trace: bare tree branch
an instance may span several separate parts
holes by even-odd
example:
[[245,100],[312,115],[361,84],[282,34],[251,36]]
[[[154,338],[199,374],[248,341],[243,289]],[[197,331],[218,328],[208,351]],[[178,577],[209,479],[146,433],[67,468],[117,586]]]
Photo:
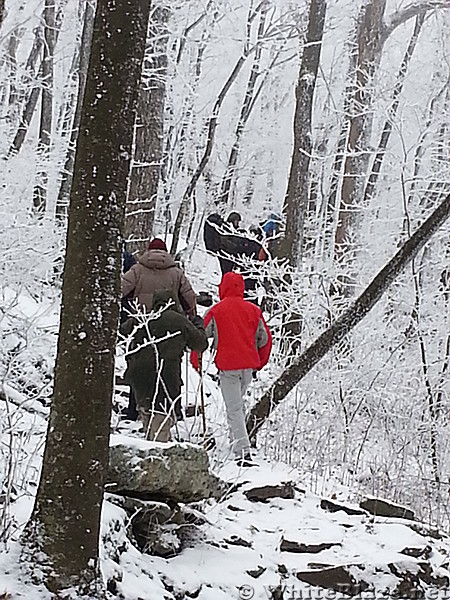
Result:
[[447,0],[426,0],[421,2],[412,4],[401,10],[394,12],[385,24],[381,39],[383,44],[395,29],[410,19],[416,17],[429,11],[444,8],[449,9],[449,4]]

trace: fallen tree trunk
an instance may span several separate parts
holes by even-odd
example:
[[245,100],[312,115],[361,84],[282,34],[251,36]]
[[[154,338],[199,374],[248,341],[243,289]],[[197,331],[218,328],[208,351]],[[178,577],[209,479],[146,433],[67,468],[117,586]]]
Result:
[[378,301],[389,286],[429,240],[450,215],[450,193],[420,227],[405,243],[395,255],[377,275],[362,293],[348,309],[305,350],[281,375],[272,386],[257,402],[252,408],[247,419],[247,427],[250,436],[254,437],[271,413],[310,370],[363,319]]

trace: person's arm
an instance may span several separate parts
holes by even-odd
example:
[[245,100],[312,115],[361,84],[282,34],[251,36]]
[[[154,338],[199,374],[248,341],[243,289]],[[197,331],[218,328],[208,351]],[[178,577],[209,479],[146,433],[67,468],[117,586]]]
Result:
[[130,269],[122,276],[121,283],[121,290],[122,298],[127,297],[135,288],[137,284],[138,278],[138,265],[135,265]]
[[260,360],[260,365],[259,369],[263,368],[267,363],[269,359],[272,347],[272,337],[269,329],[262,316],[261,316],[259,320],[258,325],[255,336],[255,344],[258,351],[259,356]]
[[[213,314],[212,309],[209,309],[205,315],[204,318],[205,334],[206,338],[209,337],[214,337],[214,332],[215,322],[213,318]],[[199,353],[194,350],[191,353],[190,361],[195,370],[199,371]],[[200,353],[208,348],[206,342],[206,346]]]
[[129,251],[125,250],[123,252],[123,273],[125,273],[129,271],[136,263],[136,259],[135,258]]
[[262,317],[259,320],[258,325],[255,336],[255,344],[257,349],[259,349],[267,344],[269,337],[267,325],[265,323]]
[[207,349],[208,345],[207,337],[205,332],[203,320],[200,316],[195,316],[190,320],[186,320],[186,343],[189,348],[194,351],[201,353]]
[[180,281],[178,293],[179,299],[182,307],[187,316],[196,316],[196,296],[194,291],[190,283],[182,271],[181,272]]

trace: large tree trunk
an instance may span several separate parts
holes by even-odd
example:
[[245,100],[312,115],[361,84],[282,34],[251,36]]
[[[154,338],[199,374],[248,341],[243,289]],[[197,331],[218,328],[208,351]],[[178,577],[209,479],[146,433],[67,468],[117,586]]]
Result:
[[320,55],[326,12],[326,0],[311,0],[309,14],[308,28],[305,45],[296,88],[296,103],[294,121],[293,150],[288,184],[283,209],[286,219],[286,226],[285,235],[278,247],[278,255],[287,258],[295,266],[298,262],[303,252],[303,244],[305,216],[308,206],[310,177],[309,170],[312,148],[312,115],[313,101],[317,75],[320,61]]
[[118,301],[121,260],[121,240],[132,143],[135,108],[148,22],[149,0],[98,0],[92,47],[72,185],[62,297],[62,306],[53,398],[41,477],[34,510],[23,537],[23,560],[34,565],[34,577],[43,577],[47,587],[54,592],[73,586],[78,597],[105,597],[98,564],[100,518],[103,495],[104,474],[107,467],[116,334],[119,309]]
[[249,432],[253,437],[264,423],[270,414],[283,400],[287,395],[315,365],[361,321],[381,297],[384,292],[406,266],[415,256],[450,215],[450,194],[445,199],[422,225],[402,247],[385,267],[380,271],[364,291],[348,309],[308,348],[282,374],[271,387],[257,402],[251,409],[247,422]]
[[129,250],[144,250],[152,233],[161,167],[162,163],[164,115],[166,90],[168,26],[170,11],[165,5],[153,10],[149,34],[150,44],[146,52],[149,58],[144,61],[144,70],[139,94],[135,132],[135,151],[132,164],[125,225],[125,234]]

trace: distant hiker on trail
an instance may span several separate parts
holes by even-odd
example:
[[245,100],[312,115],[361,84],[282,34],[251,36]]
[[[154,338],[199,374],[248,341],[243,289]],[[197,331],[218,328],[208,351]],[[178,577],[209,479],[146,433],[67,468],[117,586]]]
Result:
[[270,257],[273,252],[274,248],[274,242],[280,229],[281,221],[281,217],[275,213],[271,213],[267,221],[263,224],[262,228],[264,232],[265,239],[265,243],[262,244],[260,252],[258,256],[259,260],[266,260]]
[[181,415],[181,390],[182,386],[181,369],[182,358],[186,347],[202,353],[208,346],[202,317],[194,316],[189,319],[183,315],[172,291],[164,290],[153,293],[152,311],[162,311],[158,318],[132,317],[121,326],[121,334],[126,335],[134,333],[127,360],[127,369],[124,376],[124,382],[132,386],[136,399],[138,414],[143,423],[146,439],[154,441],[167,442],[170,438],[170,428]]
[[221,256],[219,256],[219,260],[222,276],[226,273],[235,270],[236,266],[234,261],[224,257],[229,256],[239,256],[241,249],[241,232],[239,229],[239,225],[241,221],[241,216],[238,212],[234,211],[229,214],[229,215],[226,221],[223,225],[223,232],[221,236]]
[[226,221],[217,213],[212,214],[206,219],[203,232],[204,238],[205,248],[209,251],[217,255],[221,269],[222,275],[235,269],[235,264],[231,257],[241,255],[242,241],[242,232],[238,229],[241,218],[239,213],[232,211],[229,215]]
[[[220,302],[209,309],[204,318],[207,337],[214,337],[214,348],[216,349],[215,362],[219,370],[220,386],[225,405],[232,446],[238,466],[253,466],[248,434],[246,429],[243,398],[252,378],[253,371],[259,370],[267,364],[270,355],[272,343],[271,335],[260,310],[257,306],[243,299],[244,289],[244,281],[242,275],[232,272],[225,274],[219,287]],[[194,367],[198,370],[198,356],[192,352],[191,360]]]
[[[127,299],[130,308],[132,299],[136,299],[139,305],[147,312],[152,311],[154,293],[163,290],[170,290],[187,316],[192,317],[196,315],[196,296],[184,273],[176,264],[172,256],[168,253],[165,241],[155,237],[149,244],[148,249],[138,258],[138,262],[122,275],[122,302]],[[130,393],[128,408],[125,412],[125,417],[131,420],[137,420],[136,406],[133,393]],[[127,318],[130,316],[128,311]]]
[[218,213],[214,213],[206,219],[204,227],[204,241],[206,249],[217,255],[221,270],[222,276],[229,271],[244,270],[244,276],[246,293],[245,297],[249,296],[252,302],[256,302],[256,292],[257,280],[254,276],[255,264],[249,269],[247,264],[239,264],[239,260],[233,260],[233,256],[237,259],[245,257],[258,261],[262,246],[258,239],[256,233],[261,233],[255,227],[251,228],[248,236],[244,229],[238,229],[242,218],[238,212],[233,211],[229,214],[226,223]]
[[206,218],[203,231],[203,235],[204,243],[206,250],[216,254],[220,251],[221,247],[221,231],[224,221],[223,217],[217,213],[213,213]]
[[255,226],[251,226],[249,230],[250,236],[247,238],[243,238],[243,240],[241,256],[251,260],[242,269],[242,273],[244,277],[245,289],[244,298],[258,305],[257,293],[258,277],[258,263],[260,260],[260,253],[263,248],[260,240],[261,236],[261,232],[259,228]]
[[196,312],[196,297],[191,285],[183,272],[177,265],[172,257],[168,252],[165,242],[158,238],[154,238],[149,244],[148,249],[138,258],[138,262],[122,276],[122,297],[126,297],[132,292],[139,305],[149,312],[151,312],[154,292],[161,290],[171,290],[179,300],[182,308],[187,316],[194,316]]

